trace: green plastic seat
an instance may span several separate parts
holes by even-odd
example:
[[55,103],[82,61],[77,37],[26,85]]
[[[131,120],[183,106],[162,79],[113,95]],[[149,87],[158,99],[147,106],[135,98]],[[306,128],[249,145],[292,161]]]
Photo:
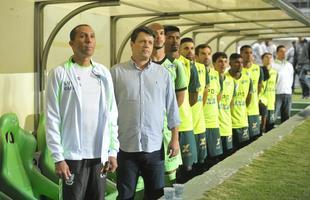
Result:
[[108,179],[106,181],[105,199],[108,200],[115,200],[118,194],[117,187],[116,189],[116,184],[112,181]]
[[58,194],[59,190],[57,185],[45,177],[37,170],[35,168],[33,164],[33,158],[36,148],[36,141],[33,135],[19,127],[18,117],[13,113],[9,113],[3,115],[0,119],[0,185],[1,190],[6,192],[6,194],[15,200],[33,200],[40,199],[43,197],[49,199],[58,199]]
[[42,174],[54,182],[54,183],[59,184],[59,178],[56,176],[55,171],[55,166],[54,161],[51,155],[51,153],[47,147],[46,140],[45,122],[45,118],[44,114],[41,114],[40,116],[39,123],[37,131],[37,135],[38,151],[40,151],[41,152],[39,160],[39,167],[41,171]]

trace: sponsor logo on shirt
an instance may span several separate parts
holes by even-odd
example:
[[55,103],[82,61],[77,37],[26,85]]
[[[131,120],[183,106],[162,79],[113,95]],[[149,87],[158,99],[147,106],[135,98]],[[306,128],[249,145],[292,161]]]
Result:
[[73,89],[73,85],[72,85],[71,81],[64,81],[64,90],[67,91],[72,90]]

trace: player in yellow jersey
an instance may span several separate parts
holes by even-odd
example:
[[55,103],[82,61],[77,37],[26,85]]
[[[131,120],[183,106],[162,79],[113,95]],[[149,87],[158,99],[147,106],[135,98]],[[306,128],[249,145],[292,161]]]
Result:
[[221,80],[218,72],[211,66],[210,59],[212,50],[208,45],[203,46],[198,45],[198,47],[204,47],[199,49],[198,50],[197,61],[205,64],[206,70],[208,74],[209,80],[208,90],[207,95],[204,95],[204,106],[203,106],[206,128],[206,134],[208,154],[207,164],[214,164],[218,161],[218,157],[223,154],[222,144],[221,139],[219,127],[219,116],[218,103],[220,99],[222,87],[222,80]]
[[194,134],[193,131],[193,123],[191,107],[190,105],[190,99],[194,101],[191,103],[195,103],[195,98],[197,101],[198,94],[198,90],[200,86],[196,68],[191,67],[189,60],[179,54],[180,40],[180,30],[178,27],[169,25],[164,27],[166,39],[165,48],[165,52],[167,56],[174,58],[181,62],[185,71],[186,76],[187,80],[187,84],[186,84],[188,88],[185,93],[184,99],[182,104],[179,108],[181,123],[179,129],[179,136],[181,152],[182,159],[183,163],[182,168],[186,171],[191,171],[193,163],[197,163],[197,152]]
[[222,94],[221,99],[219,102],[219,122],[220,132],[222,143],[224,155],[225,156],[229,154],[233,148],[232,133],[232,129],[231,110],[230,108],[235,90],[235,86],[234,79],[230,74],[226,72],[226,70],[228,66],[227,59],[227,55],[223,52],[217,52],[213,54],[212,59],[213,65],[215,69],[219,74],[222,80],[223,80],[222,89]]
[[233,133],[233,145],[235,150],[245,145],[249,138],[248,128],[247,107],[251,101],[252,85],[251,80],[248,75],[244,74],[242,70],[243,61],[241,55],[233,52],[229,59],[230,68],[228,72],[234,79],[236,89],[235,93],[231,107],[231,114]]
[[249,126],[249,131],[250,139],[253,140],[257,138],[260,134],[260,128],[259,107],[259,94],[261,90],[262,86],[263,74],[259,65],[253,63],[253,54],[252,47],[248,45],[243,45],[240,50],[240,53],[243,59],[243,73],[245,73],[249,75],[252,81],[253,87],[251,102],[250,103],[247,107],[248,120]]
[[204,163],[207,155],[206,141],[205,132],[205,123],[203,111],[203,95],[205,90],[207,89],[206,84],[206,72],[205,67],[202,63],[195,62],[195,52],[194,41],[190,38],[186,37],[181,40],[180,53],[182,55],[191,61],[191,65],[197,69],[200,86],[198,90],[198,96],[197,101],[194,99],[190,99],[190,102],[192,110],[193,122],[193,127],[196,141],[197,149],[198,161],[201,165],[202,164]]
[[275,96],[277,76],[277,71],[273,69],[271,65],[272,63],[272,54],[267,52],[262,55],[262,58],[263,66],[261,67],[264,74],[264,77],[262,90],[260,94],[260,101],[259,103],[260,113],[262,117],[261,124],[261,128],[263,133],[273,129],[275,121],[274,111],[275,109]]

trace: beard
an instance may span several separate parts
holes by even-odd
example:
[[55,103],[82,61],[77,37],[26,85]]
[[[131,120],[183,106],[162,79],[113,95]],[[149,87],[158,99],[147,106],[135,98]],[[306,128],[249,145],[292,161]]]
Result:
[[175,46],[173,46],[172,48],[171,46],[171,51],[174,52],[180,51],[179,50],[179,48]]

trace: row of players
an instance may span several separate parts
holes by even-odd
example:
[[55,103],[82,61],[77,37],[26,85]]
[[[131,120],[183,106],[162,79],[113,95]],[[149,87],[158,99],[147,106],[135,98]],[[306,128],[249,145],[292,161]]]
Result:
[[[252,47],[248,45],[241,47],[240,54],[234,53],[230,55],[228,64],[228,56],[223,52],[216,52],[212,55],[212,48],[206,44],[201,44],[196,46],[192,38],[180,38],[180,29],[175,26],[163,26],[157,23],[149,24],[149,28],[153,30],[156,36],[152,56],[152,61],[161,65],[169,71],[174,84],[179,110],[181,120],[181,124],[179,128],[181,154],[173,158],[166,157],[165,162],[166,184],[168,185],[176,179],[176,171],[181,164],[181,169],[186,172],[191,170],[194,163],[205,163],[207,160],[217,158],[222,155],[228,154],[244,145],[249,141],[257,138],[264,131],[272,130],[274,124],[275,96],[275,92],[277,73],[271,66],[272,56],[269,52],[262,55],[263,68],[253,63]],[[167,148],[171,137],[171,132],[165,127],[164,134],[164,147]],[[260,116],[261,110],[262,118]]]

